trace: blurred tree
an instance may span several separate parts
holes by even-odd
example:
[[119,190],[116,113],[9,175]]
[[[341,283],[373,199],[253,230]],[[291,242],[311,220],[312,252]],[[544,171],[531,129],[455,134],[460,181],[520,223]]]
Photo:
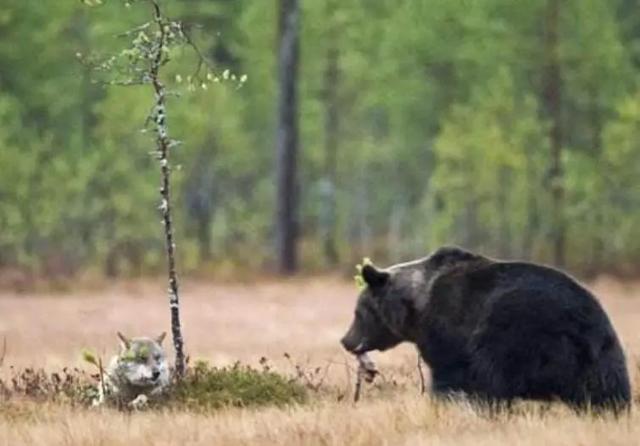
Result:
[[562,164],[562,153],[564,141],[563,133],[562,102],[562,80],[560,56],[560,17],[561,13],[560,0],[547,0],[545,15],[544,34],[544,78],[542,95],[546,114],[550,117],[550,128],[549,132],[550,148],[550,164],[548,176],[548,186],[552,199],[552,208],[551,212],[552,224],[552,232],[553,260],[555,264],[561,267],[565,265],[565,201],[564,173]]
[[[640,220],[635,210],[633,175],[640,148],[634,144],[632,104],[639,88],[640,57],[637,7],[629,0],[533,1],[484,0],[457,2],[438,0],[320,0],[301,3],[297,117],[301,150],[296,158],[296,217],[300,267],[311,268],[333,263],[334,253],[341,265],[368,255],[383,263],[421,255],[441,242],[465,244],[495,255],[523,257],[553,263],[555,249],[564,245],[564,264],[579,271],[632,270],[640,248],[630,241]],[[54,6],[7,0],[0,11],[0,259],[1,265],[54,276],[90,269],[118,275],[158,272],[163,265],[154,209],[136,204],[154,200],[154,171],[139,124],[148,115],[151,96],[134,88],[123,95],[91,83],[75,56],[95,47],[110,53],[122,42],[112,37],[146,20],[141,8],[83,8],[80,2]],[[184,134],[184,145],[175,149],[174,195],[183,206],[175,208],[181,242],[180,259],[186,272],[207,266],[216,271],[262,267],[273,256],[274,210],[278,208],[277,153],[272,144],[279,124],[279,59],[273,45],[279,41],[281,3],[238,0],[163,0],[169,14],[184,20],[200,50],[231,79],[233,73],[246,73],[250,79],[240,88],[220,76],[203,87],[194,81],[197,58],[189,51],[173,51],[173,64],[165,66],[167,86],[183,97],[178,102],[169,97],[174,125]],[[561,166],[563,243],[556,242],[552,166]],[[549,32],[555,5],[558,9],[556,36]],[[548,102],[560,85],[559,104]]]
[[452,239],[462,241],[464,245],[505,256],[519,255],[526,256],[525,250],[531,249],[535,239],[540,235],[535,227],[530,227],[538,211],[536,201],[540,192],[545,157],[541,156],[546,145],[543,128],[537,118],[537,104],[532,95],[517,93],[512,74],[504,66],[496,77],[485,86],[477,88],[468,104],[454,106],[434,146],[436,167],[431,184],[432,195],[438,198],[426,208],[433,225],[430,229],[433,244],[437,245]]
[[336,243],[336,199],[337,153],[339,145],[340,120],[339,115],[340,111],[339,94],[340,71],[339,48],[340,18],[338,9],[339,5],[336,1],[328,0],[326,4],[326,20],[327,25],[324,75],[323,96],[325,111],[324,131],[325,135],[325,157],[322,181],[320,185],[322,194],[321,198],[320,223],[322,234],[325,259],[328,265],[333,266],[338,262],[338,253]]
[[298,139],[298,112],[297,85],[299,41],[299,26],[300,14],[298,0],[280,0],[279,33],[278,51],[279,83],[277,146],[277,190],[276,219],[275,229],[276,233],[276,253],[278,272],[285,274],[296,272],[297,267],[297,249],[296,245],[298,236],[298,181],[297,177]]

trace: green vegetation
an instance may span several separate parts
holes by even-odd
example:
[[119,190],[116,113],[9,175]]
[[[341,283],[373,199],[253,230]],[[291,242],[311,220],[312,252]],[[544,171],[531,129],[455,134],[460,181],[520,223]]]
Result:
[[[640,261],[640,145],[640,11],[630,0],[535,0],[516,3],[504,0],[450,1],[441,0],[303,1],[302,7],[299,90],[301,267],[308,269],[337,265],[349,266],[366,253],[381,264],[422,255],[441,243],[455,243],[490,254],[554,262],[560,239],[566,266],[575,271],[636,272]],[[149,12],[135,2],[127,9],[122,2],[32,2],[5,0],[0,13],[0,216],[0,268],[56,277],[92,269],[108,275],[135,275],[163,270],[163,243],[157,206],[158,180],[150,139],[140,132],[153,99],[145,87],[104,88],[80,61],[95,51],[105,54],[122,46],[122,39],[116,36],[147,20]],[[273,2],[241,0],[163,0],[168,15],[183,22],[200,49],[222,73],[247,74],[236,82],[197,83],[195,54],[175,49],[164,82],[182,96],[168,102],[172,135],[185,142],[173,152],[176,226],[180,265],[188,271],[212,267],[219,269],[264,269],[272,255],[274,209],[277,5]]]
[[363,257],[362,263],[356,265],[356,274],[354,277],[355,284],[359,291],[362,291],[365,287],[366,289],[366,284],[362,275],[362,270],[363,266],[367,265],[372,263],[370,259],[365,257],[364,259]]
[[[211,367],[205,362],[197,362],[193,368],[188,368],[184,378],[172,384],[162,399],[150,401],[151,408],[164,408],[169,407],[197,411],[204,411],[232,407],[283,406],[293,404],[301,404],[307,402],[308,390],[299,379],[286,377],[265,367],[258,369],[238,363],[228,367]],[[12,370],[8,380],[0,379],[0,417],[6,407],[13,407],[13,403],[23,401],[42,403],[46,402],[76,406],[90,406],[98,396],[99,373],[89,374],[82,370],[66,368],[59,372],[50,372],[40,369],[27,368],[19,370]]]
[[204,362],[197,362],[193,369],[189,369],[183,380],[175,384],[169,395],[169,404],[175,406],[192,410],[208,410],[229,407],[247,407],[273,405],[278,406],[303,403],[307,398],[307,389],[295,379],[290,379],[265,368],[261,370],[239,364],[222,368],[212,367]]

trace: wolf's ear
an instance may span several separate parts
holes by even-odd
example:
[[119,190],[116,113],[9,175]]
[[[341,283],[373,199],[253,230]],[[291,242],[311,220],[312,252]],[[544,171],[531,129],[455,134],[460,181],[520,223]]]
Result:
[[166,332],[162,332],[155,340],[159,345],[161,345],[166,336]]
[[375,288],[383,286],[388,282],[390,275],[388,272],[377,269],[374,265],[370,264],[365,264],[362,268],[362,276],[367,285],[368,285],[372,288]]
[[117,334],[117,335],[121,342],[124,349],[129,349],[131,344],[131,340],[118,331]]

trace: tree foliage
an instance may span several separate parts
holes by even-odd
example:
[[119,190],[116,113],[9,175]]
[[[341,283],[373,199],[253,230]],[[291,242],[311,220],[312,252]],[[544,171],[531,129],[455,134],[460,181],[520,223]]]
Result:
[[[315,268],[324,265],[326,150],[326,64],[329,49],[338,51],[339,80],[332,95],[339,117],[335,180],[335,238],[338,260],[347,265],[367,254],[381,263],[424,254],[440,243],[457,243],[495,255],[552,261],[554,248],[551,223],[549,114],[544,109],[545,46],[543,36],[547,0],[515,3],[506,1],[378,0],[301,1],[299,113],[300,131],[300,226],[302,267]],[[133,7],[126,15],[112,5],[83,6],[81,2],[45,3],[6,0],[0,16],[0,265],[49,274],[67,274],[91,268],[110,274],[140,274],[162,267],[159,221],[151,203],[156,199],[154,163],[147,153],[148,139],[139,132],[152,98],[142,89],[110,90],[91,82],[84,66],[76,61],[92,48],[117,48],[117,36],[142,20]],[[177,219],[183,264],[190,270],[207,266],[257,268],[267,265],[272,254],[275,177],[277,3],[242,0],[164,0],[169,15],[183,21],[206,56],[220,68],[213,76],[248,75],[247,82],[196,82],[193,54],[177,51],[172,56],[179,63],[167,69],[166,83],[182,97],[171,101],[173,124],[185,143],[175,151]],[[640,263],[638,187],[635,180],[640,172],[639,15],[633,2],[622,0],[564,0],[558,23],[558,61],[562,78],[562,160],[567,265],[577,270],[634,272]]]

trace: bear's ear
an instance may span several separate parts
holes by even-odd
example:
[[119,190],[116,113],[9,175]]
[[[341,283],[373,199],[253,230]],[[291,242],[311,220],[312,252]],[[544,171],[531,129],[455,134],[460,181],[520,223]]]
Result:
[[380,270],[371,264],[365,264],[362,268],[362,276],[366,284],[372,288],[376,288],[384,286],[388,282],[390,275],[388,272]]

